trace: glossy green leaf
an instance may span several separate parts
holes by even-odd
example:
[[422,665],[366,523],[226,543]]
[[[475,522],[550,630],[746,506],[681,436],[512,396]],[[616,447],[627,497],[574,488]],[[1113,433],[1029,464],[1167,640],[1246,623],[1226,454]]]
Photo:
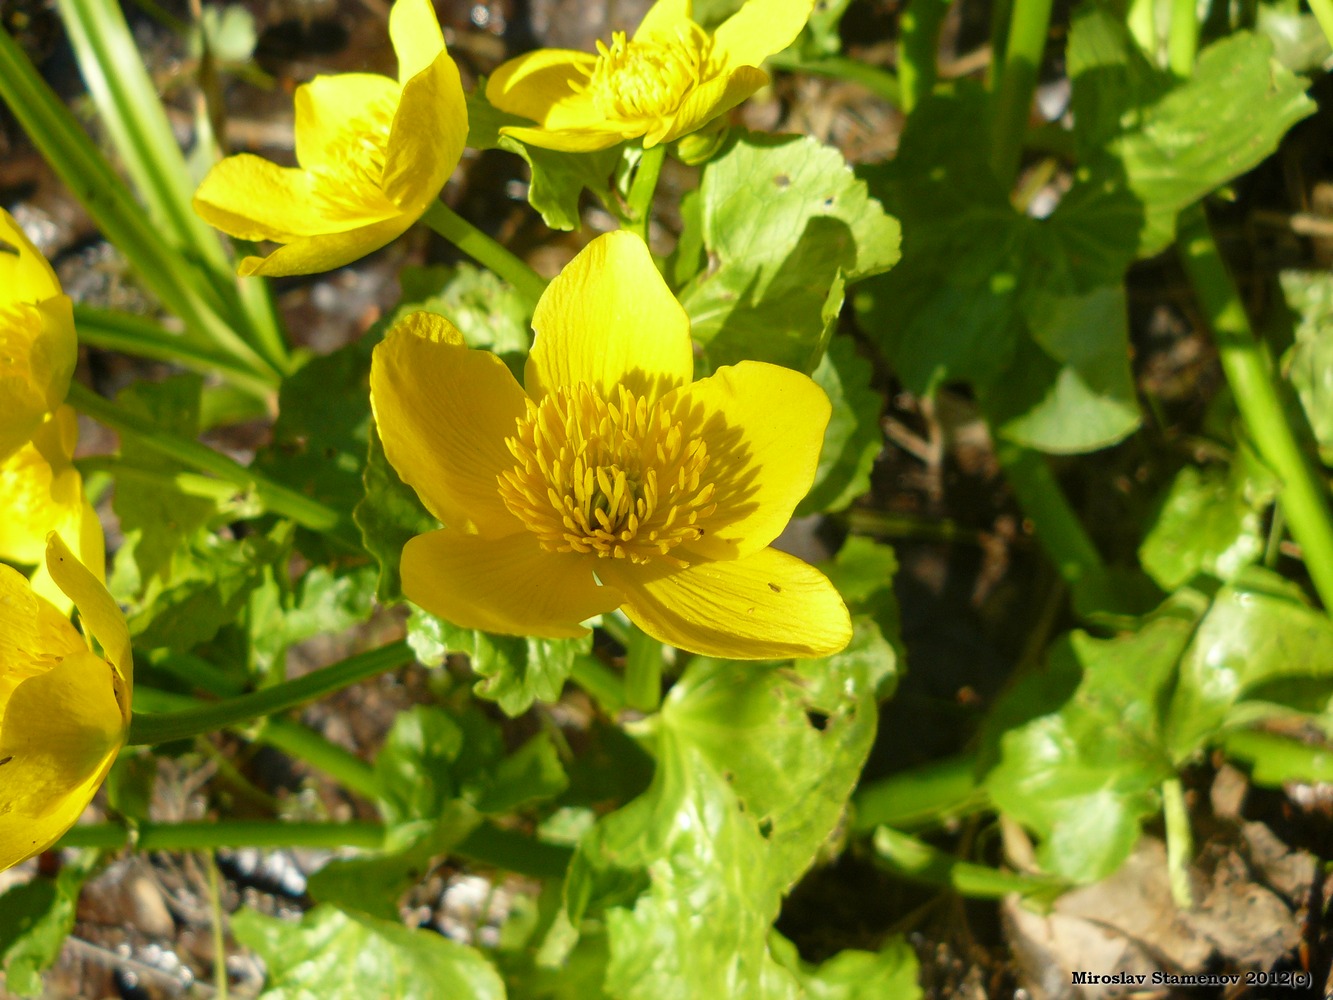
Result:
[[1159,586],[1170,592],[1200,573],[1208,573],[1226,582],[1262,555],[1266,542],[1263,513],[1277,492],[1272,477],[1248,449],[1242,449],[1229,469],[1185,467],[1175,477],[1139,550],[1140,564]]
[[357,1000],[372,996],[391,996],[399,1000],[436,1000],[445,996],[474,1000],[504,1000],[505,988],[496,970],[480,953],[429,931],[410,929],[400,924],[364,915],[345,913],[330,906],[320,906],[305,914],[296,925],[246,909],[232,916],[231,925],[237,940],[259,954],[267,968],[266,988],[260,995],[263,1000],[306,1000],[317,996],[329,1000]]
[[1279,789],[1290,782],[1327,783],[1333,780],[1333,753],[1327,744],[1309,744],[1270,733],[1248,730],[1239,730],[1226,735],[1223,746],[1229,758],[1241,760],[1250,766],[1250,778],[1256,784]]
[[462,333],[468,346],[475,349],[488,349],[502,356],[525,356],[531,340],[527,309],[521,296],[513,287],[491,272],[465,263],[452,266],[415,267],[404,268],[401,274],[402,299],[394,317],[420,310],[445,316]]
[[774,931],[769,940],[770,947],[776,960],[795,976],[807,1000],[918,1000],[923,994],[918,982],[918,962],[911,946],[903,937],[895,937],[878,951],[844,950],[816,966],[802,960],[791,943]]
[[1174,679],[1176,666],[1194,627],[1188,608],[1168,609],[1131,635],[1102,641],[1076,631],[1056,642],[1041,673],[1014,687],[996,713],[991,734],[999,759],[982,782],[996,806],[1041,836],[1038,858],[1046,871],[1077,882],[1092,882],[1113,872],[1134,848],[1142,820],[1158,810],[1158,786],[1176,771],[1166,746],[1161,704]]
[[851,282],[887,270],[898,260],[899,226],[868,193],[865,183],[855,177],[837,152],[809,138],[738,133],[726,149],[706,166],[701,186],[703,234],[711,265],[681,292],[681,300],[690,316],[694,338],[704,346],[708,363],[714,367],[746,359],[766,361],[808,371],[818,363],[829,334],[827,311],[836,312],[842,298],[830,304],[830,291],[840,277]]
[[400,565],[402,549],[412,537],[438,527],[438,523],[426,510],[413,490],[402,482],[385,455],[378,433],[372,426],[368,451],[363,477],[364,494],[353,512],[353,520],[361,533],[363,546],[374,558],[379,568],[375,595],[382,604],[391,604],[402,600]]
[[5,975],[5,986],[19,997],[47,996],[41,974],[57,960],[66,938],[73,929],[77,902],[82,887],[93,871],[93,855],[90,851],[82,861],[66,865],[55,879],[39,876],[9,889],[0,896],[0,963]]
[[1325,464],[1333,463],[1333,276],[1325,272],[1288,271],[1280,273],[1281,283],[1288,307],[1296,316],[1294,343],[1283,359],[1283,368],[1298,394],[1307,418],[1317,440]]
[[834,337],[812,376],[829,397],[833,410],[822,448],[813,486],[797,508],[796,515],[841,510],[869,490],[871,468],[884,443],[879,419],[884,400],[869,387],[873,373],[870,364],[857,353],[855,342],[849,337]]
[[558,700],[564,684],[573,668],[575,656],[591,649],[591,636],[581,639],[553,639],[505,636],[457,627],[414,607],[408,623],[408,641],[424,664],[439,665],[447,653],[462,653],[469,657],[473,671],[482,679],[473,688],[479,696],[497,703],[506,714],[517,717],[537,701],[552,703]]

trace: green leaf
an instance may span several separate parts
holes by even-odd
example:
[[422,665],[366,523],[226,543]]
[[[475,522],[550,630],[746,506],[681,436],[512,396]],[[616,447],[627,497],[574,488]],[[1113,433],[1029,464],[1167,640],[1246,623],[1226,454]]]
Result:
[[914,950],[903,937],[895,937],[878,952],[845,950],[816,966],[802,960],[791,943],[775,932],[770,937],[770,947],[777,961],[794,975],[808,1000],[917,1000],[923,995],[918,983],[918,965]]
[[337,572],[325,567],[317,566],[307,571],[294,585],[288,585],[284,574],[270,571],[250,596],[246,618],[250,649],[250,667],[253,675],[262,677],[275,676],[289,647],[319,635],[333,635],[366,620],[372,612],[377,574],[372,566],[359,566]]
[[[905,655],[901,640],[901,614],[892,583],[898,569],[898,562],[893,548],[864,537],[852,536],[846,540],[834,559],[821,565],[821,569],[837,588],[855,619],[859,615],[867,615],[875,622],[883,639],[890,643],[898,659],[895,668],[899,668]],[[881,688],[880,697],[887,697],[888,693]]]
[[1070,74],[1073,81],[1076,137],[1086,164],[1104,175],[1122,177],[1144,208],[1144,225],[1139,238],[1138,256],[1157,254],[1173,240],[1176,214],[1226,182],[1248,171],[1273,152],[1291,125],[1312,113],[1315,105],[1305,94],[1306,83],[1275,60],[1270,40],[1241,30],[1203,49],[1190,80],[1174,85],[1166,74],[1148,67],[1125,29],[1108,13],[1092,8],[1074,19],[1070,40]]
[[1021,344],[1006,375],[996,380],[984,397],[987,414],[1001,435],[1033,450],[1069,454],[1095,450],[1114,444],[1135,430],[1141,420],[1129,360],[1128,326],[1124,288],[1104,286],[1084,295],[1033,294],[1022,304],[1032,339]]
[[53,964],[59,955],[66,938],[73,928],[78,897],[84,883],[93,872],[93,855],[90,851],[85,860],[64,866],[55,880],[39,876],[9,889],[0,896],[0,952],[7,989],[20,996],[31,997],[46,995],[41,973]]
[[573,669],[575,657],[591,650],[591,636],[580,639],[552,639],[498,635],[454,626],[418,608],[414,608],[408,622],[408,641],[422,662],[428,665],[439,665],[447,653],[462,653],[469,657],[473,671],[482,678],[473,690],[481,697],[495,702],[510,717],[522,714],[536,701],[552,703],[558,700],[564,684]]
[[1299,3],[1265,3],[1258,5],[1256,31],[1269,39],[1273,45],[1275,58],[1288,69],[1297,73],[1310,73],[1320,70],[1331,54],[1330,44],[1316,17],[1308,13],[1300,13]]
[[438,522],[427,512],[414,491],[403,482],[388,461],[376,429],[372,425],[367,459],[363,475],[364,494],[353,512],[353,521],[361,532],[363,547],[374,557],[379,568],[376,592],[377,599],[384,604],[395,603],[403,598],[399,565],[403,548],[412,537],[438,527]]
[[1265,732],[1242,730],[1227,734],[1223,743],[1228,757],[1246,762],[1251,768],[1250,778],[1256,784],[1279,789],[1290,782],[1326,783],[1333,780],[1333,754],[1325,743],[1313,745]]
[[869,387],[873,374],[870,364],[857,353],[855,342],[849,337],[834,337],[811,377],[825,390],[833,407],[812,489],[796,508],[796,517],[818,512],[839,511],[869,490],[871,469],[884,441],[879,421],[883,399]]
[[333,1000],[356,1000],[371,996],[391,996],[400,1000],[435,1000],[442,997],[465,997],[469,1000],[504,1000],[505,988],[495,968],[477,951],[429,931],[417,930],[366,915],[348,914],[327,905],[306,913],[297,925],[244,909],[232,917],[232,929],[238,941],[257,952],[264,961],[268,972],[262,1000],[306,1000],[317,997]]
[[1195,625],[1188,609],[1170,606],[1135,633],[1111,640],[1099,640],[1077,631],[1055,643],[1042,673],[1017,685],[997,709],[989,727],[1000,757],[983,782],[996,806],[1043,837],[1038,857],[1045,870],[1077,882],[1091,882],[1110,874],[1129,855],[1138,839],[1141,820],[1158,810],[1158,786],[1176,771],[1166,746],[1160,705],[1174,679],[1177,664]]
[[1326,464],[1333,464],[1333,276],[1325,272],[1305,272],[1289,270],[1280,273],[1281,283],[1288,307],[1297,317],[1294,333],[1294,343],[1283,359],[1283,368],[1297,392]]
[[400,276],[402,291],[401,304],[395,312],[395,320],[406,313],[420,310],[445,316],[459,331],[470,348],[490,350],[501,356],[526,356],[531,340],[527,311],[521,296],[513,287],[490,271],[464,263],[452,266],[412,267],[404,268]]
[[668,695],[659,716],[645,723],[644,737],[657,757],[657,771],[648,792],[601,821],[580,845],[566,885],[567,911],[576,928],[584,915],[600,915],[609,931],[610,952],[606,988],[614,997],[665,1000],[713,995],[798,998],[797,980],[768,954],[767,937],[784,892],[802,875],[835,832],[874,736],[879,668],[856,651],[847,656],[782,668],[696,658]]
[[1333,692],[1333,620],[1295,599],[1241,584],[1222,588],[1201,623],[1180,666],[1179,678],[1168,716],[1168,746],[1175,759],[1182,760],[1213,740],[1246,696],[1266,696],[1266,700],[1276,702],[1293,700],[1283,697],[1307,688],[1316,709],[1322,709]]
[[[189,495],[170,485],[170,477],[180,470],[177,464],[127,435],[122,439],[120,454],[137,468],[162,473],[152,481],[129,476],[118,477],[112,505],[126,539],[123,555],[118,553],[114,574],[117,592],[124,597],[139,597],[155,578],[168,583],[172,558],[219,510],[213,500]],[[141,381],[120,393],[116,402],[130,412],[151,418],[161,430],[191,440],[199,434],[202,378],[196,375],[178,375],[158,383]]]
[[393,826],[423,820],[433,822],[457,792],[451,768],[463,747],[464,735],[457,722],[446,713],[436,708],[419,705],[398,715],[382,749],[375,759],[375,775],[381,812],[387,824]]
[[555,798],[567,789],[569,782],[550,732],[542,731],[513,753],[502,759],[491,769],[465,783],[465,792],[479,812],[494,815],[509,814],[536,803]]
[[850,282],[887,270],[898,260],[899,227],[848,168],[838,152],[809,138],[738,133],[729,147],[706,166],[701,185],[703,236],[712,266],[683,290],[680,299],[690,316],[694,338],[703,345],[709,365],[715,367],[748,358],[808,371],[818,363],[831,330],[826,316],[841,305],[841,294],[831,303],[830,292],[840,278]]
[[1172,591],[1200,573],[1207,573],[1227,582],[1262,555],[1267,541],[1262,514],[1276,494],[1276,482],[1248,448],[1241,448],[1229,469],[1185,467],[1176,475],[1138,552],[1143,569],[1166,591]]

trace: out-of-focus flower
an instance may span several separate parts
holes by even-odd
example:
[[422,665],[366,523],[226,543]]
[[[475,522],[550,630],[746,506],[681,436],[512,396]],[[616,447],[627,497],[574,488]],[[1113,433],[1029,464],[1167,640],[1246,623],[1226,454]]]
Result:
[[745,100],[769,81],[760,64],[792,43],[808,19],[814,0],[751,0],[710,34],[691,19],[691,0],[659,0],[647,14],[631,40],[616,32],[609,46],[599,42],[597,55],[570,50],[542,49],[520,56],[500,66],[487,84],[486,97],[498,109],[539,122],[538,127],[508,126],[500,131],[535,146],[568,151],[594,151],[641,137],[645,148],[674,140],[697,130]]
[[247,257],[238,265],[240,274],[292,275],[320,272],[343,266],[391,242],[419,218],[439,193],[461,157],[468,131],[467,112],[457,68],[447,52],[431,0],[398,0],[390,13],[390,35],[399,63],[399,80],[361,72],[318,77],[296,90],[295,150],[299,168],[284,168],[249,153],[228,157],[213,167],[195,194],[194,208],[208,223],[236,238],[285,244],[265,258]]
[[130,720],[133,671],[128,630],[121,612],[103,585],[81,564],[55,534],[50,535],[45,559],[49,575],[78,609],[84,629],[100,647],[100,653],[16,571],[0,565],[0,871],[48,848],[76,821],[104,779],[125,740]]
[[0,505],[6,513],[0,521],[0,560],[39,567],[31,578],[34,590],[67,614],[71,606],[69,597],[52,580],[45,565],[46,537],[54,530],[71,549],[76,559],[100,580],[105,576],[105,544],[101,524],[87,499],[80,474],[71,462],[77,439],[77,418],[71,407],[61,405],[37,430],[32,439],[0,464]]
[[48,415],[64,401],[77,358],[77,345],[70,299],[63,294],[53,269],[7,212],[0,209],[0,462],[9,457],[33,437]]
[[836,590],[820,571],[770,546],[812,483],[831,407],[823,390],[802,373],[759,362],[741,362],[694,383],[689,319],[660,277],[641,238],[622,230],[596,239],[550,284],[533,314],[536,337],[525,371],[526,392],[494,354],[468,349],[456,329],[440,317],[418,312],[396,326],[375,350],[371,378],[372,405],[388,460],[445,527],[409,540],[401,560],[404,591],[412,601],[460,626],[521,635],[569,637],[585,634],[581,621],[618,608],[654,638],[690,651],[741,659],[823,655],[843,648],[851,636],[848,613]]

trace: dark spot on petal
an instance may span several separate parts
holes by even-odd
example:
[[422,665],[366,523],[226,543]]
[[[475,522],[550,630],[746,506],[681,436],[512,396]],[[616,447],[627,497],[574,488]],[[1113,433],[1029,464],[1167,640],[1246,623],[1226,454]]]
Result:
[[782,593],[782,587],[775,583],[771,582],[767,584],[770,589],[775,593]]
[[0,760],[0,766],[7,764],[13,760],[13,755],[9,755]]

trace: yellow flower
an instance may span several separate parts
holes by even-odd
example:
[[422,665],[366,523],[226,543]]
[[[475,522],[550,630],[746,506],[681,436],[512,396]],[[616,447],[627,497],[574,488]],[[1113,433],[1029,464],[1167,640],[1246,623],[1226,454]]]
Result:
[[494,354],[467,349],[458,330],[438,316],[417,312],[395,327],[373,353],[371,401],[388,460],[445,527],[409,540],[401,559],[404,593],[418,605],[460,626],[513,634],[569,638],[587,633],[580,621],[619,608],[650,636],[693,652],[744,659],[823,655],[843,648],[851,634],[847,610],[830,582],[812,566],[769,547],[812,482],[831,407],[823,391],[804,374],[767,364],[742,361],[694,383],[689,320],[657,272],[642,239],[623,230],[597,238],[551,282],[532,317],[536,338],[525,371],[526,392]]
[[287,244],[264,258],[246,257],[238,273],[276,275],[317,273],[343,266],[389,243],[417,221],[443,187],[461,157],[468,129],[466,106],[457,68],[447,52],[431,0],[399,0],[390,13],[389,33],[399,62],[399,81],[365,72],[320,76],[296,90],[295,153],[300,168],[284,168],[249,153],[230,157],[214,166],[195,193],[194,209],[211,225],[239,239]]
[[539,122],[539,127],[504,127],[501,132],[535,146],[568,151],[594,151],[642,136],[645,149],[695,131],[744,101],[769,81],[761,62],[790,45],[809,18],[814,0],[750,0],[710,35],[691,19],[691,0],[657,0],[631,39],[616,32],[609,47],[598,41],[598,56],[572,50],[540,49],[501,65],[486,86],[486,98],[498,109]]
[[77,419],[72,408],[63,405],[40,426],[32,439],[0,465],[0,507],[6,514],[0,521],[0,560],[38,566],[32,578],[33,589],[67,615],[72,602],[51,578],[44,562],[47,535],[54,530],[73,551],[76,559],[102,581],[105,575],[105,547],[101,524],[87,499],[80,474],[71,462],[77,438]]
[[78,608],[84,627],[102,648],[97,654],[67,619],[35,592],[18,572],[0,565],[0,871],[50,847],[78,818],[105,777],[125,739],[129,724],[133,676],[129,634],[124,618],[108,592],[53,533],[45,555],[50,575]]
[[9,457],[33,437],[47,415],[64,401],[77,356],[77,345],[70,300],[62,292],[53,269],[23,233],[12,216],[0,208],[0,462]]

